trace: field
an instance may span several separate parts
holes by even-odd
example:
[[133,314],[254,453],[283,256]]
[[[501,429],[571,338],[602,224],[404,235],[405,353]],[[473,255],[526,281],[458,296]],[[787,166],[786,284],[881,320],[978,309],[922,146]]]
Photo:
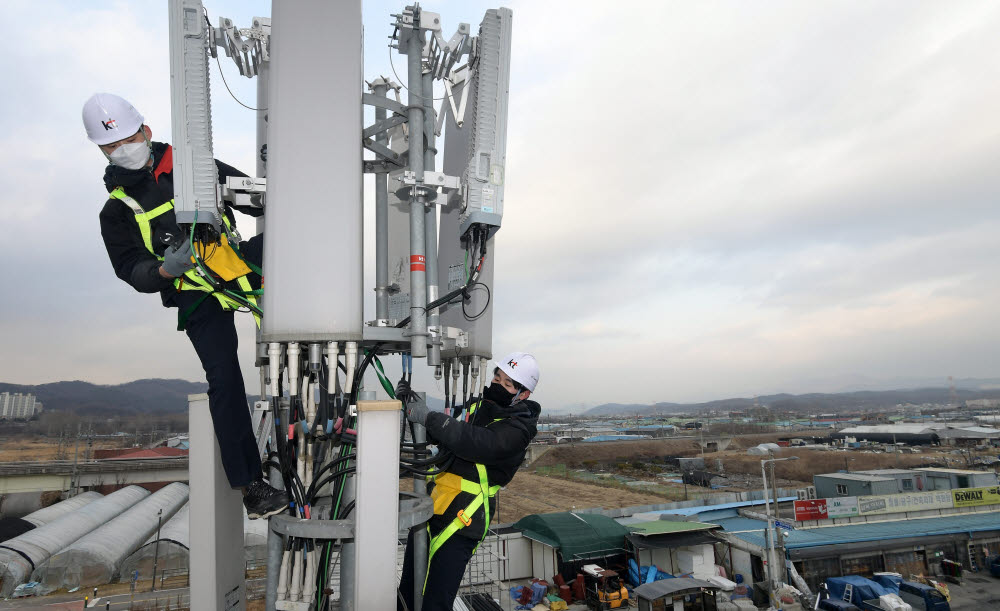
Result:
[[540,476],[524,470],[518,472],[510,483],[500,492],[498,512],[498,522],[503,523],[511,523],[529,514],[555,512],[598,507],[613,508],[670,502],[664,496],[557,478]]
[[[53,439],[39,436],[21,437],[9,437],[0,437],[0,462],[35,461],[66,460],[73,460],[75,439],[66,440],[60,448],[59,438]],[[112,440],[94,439],[91,449],[106,449],[123,447],[121,440]],[[79,446],[79,458],[83,461],[87,451],[87,439],[81,439]]]

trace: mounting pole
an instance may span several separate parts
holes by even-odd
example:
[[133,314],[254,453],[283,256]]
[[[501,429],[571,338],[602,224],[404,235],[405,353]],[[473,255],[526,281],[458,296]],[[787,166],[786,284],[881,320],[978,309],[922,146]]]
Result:
[[[426,264],[426,302],[431,303],[439,297],[438,274],[438,213],[437,206],[433,204],[425,207],[425,240]],[[428,71],[422,75],[423,115],[424,121],[422,130],[424,138],[420,142],[425,142],[424,159],[424,169],[431,172],[435,171],[435,113],[433,103],[433,75]],[[427,366],[437,367],[441,365],[441,340],[440,317],[438,308],[434,308],[428,315],[427,326],[436,330],[428,336],[430,337]],[[414,129],[410,131],[412,147]]]
[[424,43],[424,31],[419,27],[420,7],[414,7],[413,25],[408,40],[407,50],[408,66],[408,118],[409,134],[408,165],[417,183],[411,188],[409,200],[410,235],[410,350],[413,357],[418,358],[427,356],[426,270],[425,233],[425,213],[426,197],[424,193],[424,140],[423,136],[424,122],[422,62],[422,54]]
[[[376,207],[375,211],[376,257],[376,325],[388,325],[389,312],[388,297],[388,237],[389,233],[388,208],[388,172],[382,171],[375,173],[375,197]],[[379,97],[386,97],[388,89],[388,83],[379,76],[371,85],[372,93]],[[389,147],[388,131],[383,131],[376,135],[376,142],[384,146]],[[387,110],[381,107],[375,107],[375,118],[376,122],[384,121],[387,117]]]

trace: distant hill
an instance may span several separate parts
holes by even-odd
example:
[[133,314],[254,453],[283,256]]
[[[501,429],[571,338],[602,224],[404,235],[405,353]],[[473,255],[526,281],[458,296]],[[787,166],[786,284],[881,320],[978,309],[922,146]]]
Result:
[[[808,413],[838,412],[843,410],[860,409],[868,410],[889,408],[901,404],[947,404],[951,396],[950,388],[919,388],[876,391],[858,391],[837,393],[779,394],[757,397],[757,403],[775,410]],[[642,405],[609,403],[596,406],[584,413],[591,416],[616,415],[690,413],[712,410],[745,410],[754,406],[754,398],[731,398],[701,403],[684,404],[670,403],[661,403]],[[955,395],[958,401],[985,398],[1000,398],[1000,388],[990,384],[981,384],[978,390],[970,390],[966,387],[956,387]]]
[[[187,410],[189,395],[207,392],[208,386],[206,382],[193,382],[177,379],[144,379],[117,385],[98,385],[81,381],[67,381],[36,385],[22,385],[0,382],[0,392],[23,393],[34,394],[43,405],[45,410],[104,416],[128,414],[179,413]],[[443,410],[444,400],[429,395],[427,400],[430,409]],[[254,395],[248,395],[248,400],[253,401],[258,397]]]
[[20,385],[0,382],[0,392],[23,393],[33,393],[43,405],[45,410],[91,414],[152,413],[166,413],[181,412],[187,409],[187,395],[207,392],[208,385],[204,382],[193,382],[177,379],[144,379],[117,385],[98,385],[81,381],[67,381],[36,385]]

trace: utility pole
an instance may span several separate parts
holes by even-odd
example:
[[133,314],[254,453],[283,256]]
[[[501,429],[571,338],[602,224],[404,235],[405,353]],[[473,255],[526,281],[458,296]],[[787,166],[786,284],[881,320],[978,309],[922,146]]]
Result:
[[[780,582],[785,582],[784,567],[784,543],[782,529],[776,525],[775,528],[776,544],[781,556],[780,562],[775,568],[777,580]],[[772,489],[774,513],[776,520],[780,520],[777,486],[774,468],[774,460],[769,464],[772,485]]]
[[155,591],[155,583],[158,559],[158,549],[160,534],[162,515],[162,508],[158,510],[158,522],[156,540],[154,543],[154,558],[152,576],[151,591]]
[[[774,521],[777,518],[772,518],[769,499],[770,496],[767,485],[768,476],[764,465],[771,464],[772,479],[773,481],[773,463],[778,461],[799,460],[799,456],[791,456],[783,458],[773,458],[773,454],[769,454],[770,458],[761,460],[761,469],[764,492],[765,507],[767,518],[767,527],[766,531],[768,543],[767,554],[768,558],[767,567],[767,576],[769,587],[769,594],[772,605],[779,609],[781,608],[780,603],[774,595],[778,582],[783,577],[784,553],[782,548],[780,567],[773,567],[772,563],[778,563],[775,547],[775,533],[772,528],[778,530]],[[777,516],[777,496],[775,492],[775,516]]]
[[75,496],[78,492],[78,476],[77,472],[78,464],[78,454],[81,431],[81,424],[78,420],[78,424],[76,438],[74,453],[74,459],[71,480],[71,487]]

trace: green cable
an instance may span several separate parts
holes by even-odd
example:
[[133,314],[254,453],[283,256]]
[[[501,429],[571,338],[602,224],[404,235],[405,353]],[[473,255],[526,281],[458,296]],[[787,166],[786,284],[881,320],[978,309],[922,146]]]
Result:
[[[391,398],[396,399],[394,389],[384,373],[383,367],[377,356],[374,356],[373,360],[375,365],[375,370],[381,384]],[[366,357],[371,351],[366,350]]]

